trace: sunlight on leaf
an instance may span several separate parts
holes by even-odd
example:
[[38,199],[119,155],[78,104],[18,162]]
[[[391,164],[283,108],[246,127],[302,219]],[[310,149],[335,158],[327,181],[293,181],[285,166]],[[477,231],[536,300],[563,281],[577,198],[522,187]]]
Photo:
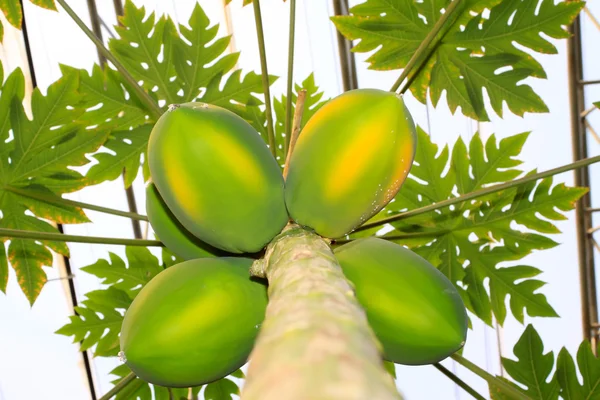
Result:
[[[504,103],[512,113],[521,116],[526,112],[547,112],[548,108],[530,86],[521,82],[529,77],[545,78],[546,74],[540,63],[528,52],[521,49],[517,44],[538,53],[553,54],[558,52],[548,38],[561,39],[569,36],[564,26],[569,25],[585,4],[580,1],[560,2],[556,4],[553,0],[542,0],[538,10],[538,1],[518,0],[466,0],[456,9],[456,16],[442,32],[443,37],[436,47],[431,49],[431,57],[427,59],[410,87],[411,92],[424,104],[428,92],[435,107],[446,92],[448,105],[453,113],[460,107],[464,115],[483,121],[489,120],[484,94],[488,95],[494,112],[502,118]],[[352,50],[356,52],[372,52],[367,61],[371,69],[386,70],[403,69],[441,16],[441,10],[447,8],[450,1],[418,2],[411,0],[368,0],[353,7],[350,16],[331,17],[337,28],[346,38],[358,41]]]
[[[75,207],[50,205],[10,191],[11,188],[54,195],[75,191],[83,186],[83,176],[69,168],[88,164],[86,154],[96,151],[106,139],[106,133],[88,130],[77,120],[82,111],[73,107],[82,98],[77,89],[79,83],[77,74],[68,73],[49,87],[45,96],[37,89],[32,93],[31,107],[33,119],[29,119],[23,107],[24,79],[22,72],[17,69],[7,79],[3,86],[0,98],[0,140],[5,143],[0,150],[0,210],[3,216],[0,220],[0,227],[4,228],[57,233],[56,228],[39,217],[59,223],[83,223],[89,221],[81,209]],[[32,305],[47,280],[42,266],[52,266],[52,255],[49,248],[62,255],[69,255],[68,248],[64,242],[41,242],[24,239],[12,239],[8,247],[7,256],[17,275],[18,283]],[[10,129],[14,136],[10,139]]]

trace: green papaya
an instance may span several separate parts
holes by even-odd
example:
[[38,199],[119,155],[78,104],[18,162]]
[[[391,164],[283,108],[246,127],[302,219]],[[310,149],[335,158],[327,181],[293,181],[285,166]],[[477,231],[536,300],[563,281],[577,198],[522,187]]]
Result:
[[120,337],[121,354],[126,363],[137,376],[150,383],[170,387],[188,387],[202,385],[219,379],[241,367],[247,361],[265,314],[267,299],[266,286],[253,280],[247,272],[253,260],[245,258],[203,258],[184,262],[166,269],[153,278],[138,294],[125,314]]
[[298,224],[310,227],[324,237],[338,238],[358,227],[384,207],[396,194],[409,173],[415,154],[417,137],[414,123],[400,96],[386,91],[371,89],[359,89],[347,92],[331,100],[316,112],[303,129],[297,141],[290,160],[286,182],[285,199],[289,214]]
[[186,260],[209,257],[215,257],[225,255],[226,253],[203,242],[187,231],[170,211],[160,196],[154,184],[150,182],[146,187],[146,211],[149,222],[157,236],[169,250],[178,256]]
[[435,363],[454,353],[464,345],[467,333],[468,321],[465,307],[455,286],[437,269],[423,258],[411,251],[395,243],[377,238],[371,237],[354,241],[335,249],[335,255],[341,266],[345,276],[354,286],[358,301],[364,307],[370,324],[383,346],[385,358],[395,363],[409,365],[419,365]]
[[242,118],[224,108],[200,103],[186,103],[172,108],[159,118],[150,135],[148,149],[149,166],[152,179],[165,203],[184,227],[201,240],[217,248],[233,253],[250,253],[259,251],[282,230],[288,220],[284,199],[284,183],[280,167],[257,132]]

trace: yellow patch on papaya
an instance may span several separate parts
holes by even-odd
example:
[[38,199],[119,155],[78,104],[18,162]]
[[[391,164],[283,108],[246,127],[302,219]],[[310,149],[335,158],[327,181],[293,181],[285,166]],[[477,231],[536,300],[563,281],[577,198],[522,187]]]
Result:
[[259,165],[256,158],[237,140],[230,136],[216,133],[210,137],[211,146],[228,155],[222,159],[223,167],[227,168],[238,178],[237,182],[245,185],[247,190],[254,193],[260,193],[264,190],[266,183],[264,178],[264,174]]
[[203,203],[199,191],[195,190],[192,181],[193,177],[188,174],[184,173],[188,168],[186,160],[177,156],[177,153],[165,151],[164,153],[165,165],[171,166],[165,171],[164,176],[167,181],[167,186],[172,189],[179,204],[186,212],[201,215]]
[[314,132],[319,130],[319,125],[335,120],[340,115],[346,115],[348,111],[361,106],[363,101],[359,96],[351,95],[341,95],[341,96],[330,102],[313,115],[302,130],[302,132],[298,140],[297,146],[306,141],[306,139],[312,136]]
[[[341,167],[334,173],[326,174],[324,197],[329,201],[336,201],[349,195],[352,190],[356,188],[356,179],[362,176],[364,171],[369,170],[372,165],[377,162],[377,157],[381,157],[381,152],[385,150],[386,141],[390,127],[388,120],[382,119],[375,122],[370,120],[362,121],[361,125],[353,127],[357,133],[348,141],[347,145],[339,149],[338,153],[334,156],[333,165]],[[381,133],[378,135],[368,135],[359,133],[364,130],[368,130],[375,133]]]

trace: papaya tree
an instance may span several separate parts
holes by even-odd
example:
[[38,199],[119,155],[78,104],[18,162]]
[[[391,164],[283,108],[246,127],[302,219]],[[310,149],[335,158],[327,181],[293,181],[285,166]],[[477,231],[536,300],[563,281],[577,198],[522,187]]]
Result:
[[[52,251],[68,256],[67,241],[126,245],[126,260],[114,254],[82,269],[100,278],[105,288],[91,292],[58,334],[69,336],[99,357],[120,357],[122,364],[114,370],[115,386],[102,399],[230,398],[240,392],[235,379],[245,379],[241,399],[401,399],[394,381],[394,364],[433,365],[476,399],[486,398],[438,363],[449,356],[485,380],[494,399],[580,399],[597,397],[600,365],[589,343],[583,341],[575,358],[563,349],[557,357],[545,352],[542,340],[531,324],[527,326],[511,357],[501,361],[511,379],[493,376],[460,354],[468,337],[469,317],[502,324],[509,313],[523,324],[525,316],[558,317],[540,290],[539,268],[525,265],[502,266],[558,244],[548,236],[588,189],[553,183],[553,176],[598,162],[598,156],[542,172],[521,170],[519,156],[529,133],[484,141],[479,134],[441,149],[413,120],[403,98],[409,90],[417,100],[438,106],[445,92],[449,109],[482,122],[507,110],[516,115],[549,112],[543,100],[523,79],[547,77],[542,65],[531,53],[557,53],[549,38],[566,39],[568,26],[585,5],[582,1],[472,0],[367,0],[331,21],[342,35],[356,42],[354,52],[372,52],[367,61],[373,70],[402,70],[390,91],[362,87],[325,100],[312,75],[294,85],[293,68],[295,1],[291,0],[288,91],[278,99],[269,90],[276,77],[268,74],[259,0],[242,2],[253,5],[261,63],[259,73],[235,69],[239,53],[224,54],[231,37],[220,37],[199,4],[184,25],[127,1],[114,38],[105,46],[63,0],[55,0],[88,36],[109,63],[86,70],[62,65],[62,77],[48,88],[47,95],[33,91],[30,119],[24,111],[24,77],[19,68],[1,79],[0,116],[0,290],[6,291],[10,264],[25,295],[33,305],[47,280],[43,267],[52,265]],[[147,216],[69,200],[62,195],[123,176],[126,187],[141,173],[146,183]],[[150,222],[157,240],[86,237],[62,234],[52,225],[89,222],[84,209]],[[5,0],[0,6],[10,24],[20,27],[22,14],[19,1]],[[71,168],[88,164],[90,157],[96,162],[84,175]],[[36,5],[56,9],[54,0],[36,0]],[[161,261],[147,249],[161,247]],[[247,376],[240,370],[249,361]]]

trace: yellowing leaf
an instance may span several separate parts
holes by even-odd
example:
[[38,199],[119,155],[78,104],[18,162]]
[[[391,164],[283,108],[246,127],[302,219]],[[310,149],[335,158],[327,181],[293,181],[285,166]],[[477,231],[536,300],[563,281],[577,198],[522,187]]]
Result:
[[[4,228],[57,233],[56,228],[41,218],[59,223],[76,223],[89,222],[81,209],[75,207],[50,205],[27,197],[26,192],[35,192],[53,195],[58,195],[81,188],[82,176],[68,167],[82,166],[89,162],[85,155],[97,150],[107,138],[102,132],[89,131],[76,122],[81,112],[74,107],[80,100],[77,75],[67,74],[49,87],[46,97],[37,89],[33,93],[31,106],[33,119],[29,119],[23,108],[24,79],[20,70],[16,70],[7,79],[2,88],[0,99],[0,139],[3,145],[0,151],[0,210],[2,214],[0,227]],[[50,249],[68,256],[68,248],[64,242],[41,242],[25,239],[12,239],[8,246],[7,257],[17,276],[18,282],[32,305],[46,281],[46,274],[41,267],[53,265]],[[9,137],[9,130],[13,131],[13,137]]]

